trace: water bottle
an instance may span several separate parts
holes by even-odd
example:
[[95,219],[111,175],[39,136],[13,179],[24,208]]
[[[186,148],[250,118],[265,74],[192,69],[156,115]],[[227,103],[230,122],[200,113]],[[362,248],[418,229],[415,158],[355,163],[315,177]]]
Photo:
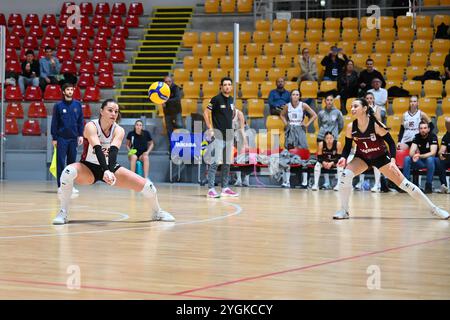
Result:
[[136,164],[136,174],[137,174],[143,177],[144,176],[142,163],[141,161],[137,161]]

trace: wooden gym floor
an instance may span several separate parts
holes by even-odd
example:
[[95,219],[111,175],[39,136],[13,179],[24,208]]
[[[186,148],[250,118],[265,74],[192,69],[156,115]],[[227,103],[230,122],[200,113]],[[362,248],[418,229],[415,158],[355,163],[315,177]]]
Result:
[[[351,219],[347,221],[332,221],[331,216],[338,207],[338,193],[331,191],[315,192],[297,189],[251,188],[237,189],[242,193],[239,199],[205,199],[206,188],[194,185],[166,184],[158,186],[160,202],[163,208],[173,213],[177,219],[176,223],[148,222],[149,206],[139,194],[107,187],[104,183],[80,188],[80,195],[72,201],[71,224],[64,226],[51,226],[51,220],[60,207],[53,183],[1,182],[0,190],[0,299],[450,299],[450,221],[437,220],[403,193],[373,194],[369,192],[354,192],[351,201]],[[448,195],[432,194],[431,199],[449,211],[450,199]]]

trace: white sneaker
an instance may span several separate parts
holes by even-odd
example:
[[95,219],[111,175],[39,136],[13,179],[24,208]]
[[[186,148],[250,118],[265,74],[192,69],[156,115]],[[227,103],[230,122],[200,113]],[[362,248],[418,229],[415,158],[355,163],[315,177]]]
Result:
[[157,221],[170,222],[174,222],[175,220],[175,218],[169,213],[161,209],[158,212],[154,213],[152,217],[152,221]]
[[53,220],[53,224],[56,225],[63,225],[67,223],[68,223],[67,213],[66,210],[62,209],[61,209],[58,214]]
[[443,209],[440,208],[436,206],[432,209],[431,214],[432,214],[444,220],[449,219],[450,216],[448,212]]
[[319,189],[317,185],[313,185],[311,189],[313,191],[318,191],[318,189]]
[[376,185],[375,185],[371,188],[371,192],[379,193],[380,191],[380,186]]
[[345,219],[349,219],[349,215],[347,211],[340,209],[342,210],[338,210],[333,217],[333,219],[340,220]]
[[243,183],[242,184],[242,185],[247,187],[250,186],[249,178],[248,174],[244,179]]
[[446,192],[447,194],[449,190],[448,188],[445,184],[442,184],[440,188],[440,193],[445,194]]
[[335,191],[339,191],[339,184],[337,183],[333,189]]
[[282,183],[281,186],[283,188],[290,188],[290,183]]
[[325,183],[322,187],[324,190],[328,190],[332,188],[331,187],[329,183]]
[[234,186],[241,187],[242,187],[242,181],[238,180],[234,183]]
[[72,192],[78,194],[79,192],[79,190],[74,187],[73,188]]

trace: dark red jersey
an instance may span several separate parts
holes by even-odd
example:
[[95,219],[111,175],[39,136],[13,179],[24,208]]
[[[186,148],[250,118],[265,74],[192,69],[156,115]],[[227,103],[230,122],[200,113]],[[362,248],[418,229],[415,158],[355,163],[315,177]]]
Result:
[[329,162],[333,162],[337,163],[339,159],[338,160],[337,143],[336,139],[333,143],[332,148],[330,149],[327,148],[327,145],[325,141],[323,141],[323,145],[322,152],[323,161]]
[[367,128],[365,132],[361,132],[358,127],[358,121],[354,120],[352,124],[352,137],[355,142],[357,146],[356,152],[355,156],[365,159],[374,159],[382,156],[387,154],[387,149],[383,138],[376,134],[375,129],[375,121],[369,118],[369,123]]

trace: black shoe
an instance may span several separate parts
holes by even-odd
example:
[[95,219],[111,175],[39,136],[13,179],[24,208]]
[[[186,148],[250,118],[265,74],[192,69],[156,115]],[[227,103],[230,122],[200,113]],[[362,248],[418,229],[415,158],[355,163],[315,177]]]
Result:
[[430,194],[433,193],[432,186],[431,184],[427,183],[426,182],[425,189],[424,193],[426,194]]

